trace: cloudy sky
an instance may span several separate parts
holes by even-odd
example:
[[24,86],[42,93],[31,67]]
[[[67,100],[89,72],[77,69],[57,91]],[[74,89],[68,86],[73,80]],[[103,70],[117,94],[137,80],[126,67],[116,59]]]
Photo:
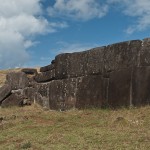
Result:
[[133,39],[142,39],[146,37],[150,37],[150,0],[0,0],[0,69],[20,67],[26,67],[43,66],[48,64],[56,57],[54,56],[60,53],[86,50],[90,48]]

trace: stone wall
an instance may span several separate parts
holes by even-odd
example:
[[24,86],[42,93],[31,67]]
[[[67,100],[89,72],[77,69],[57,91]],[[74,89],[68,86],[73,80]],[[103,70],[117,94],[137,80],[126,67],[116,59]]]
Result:
[[[150,94],[149,90],[150,84],[150,39],[136,40],[124,42],[119,43],[102,47],[93,48],[93,49],[82,52],[60,54],[47,66],[41,67],[39,73],[34,69],[23,69],[22,72],[16,73],[11,73],[7,75],[6,85],[0,89],[0,102],[1,106],[5,107],[7,103],[11,99],[8,97],[18,96],[18,103],[13,102],[18,105],[25,104],[24,100],[29,100],[32,104],[32,102],[36,102],[42,106],[47,109],[64,110],[75,108],[83,109],[84,108],[96,107],[100,108],[104,107],[108,107],[112,108],[128,106],[138,106],[145,105],[150,103]],[[6,93],[3,91],[7,91]]]

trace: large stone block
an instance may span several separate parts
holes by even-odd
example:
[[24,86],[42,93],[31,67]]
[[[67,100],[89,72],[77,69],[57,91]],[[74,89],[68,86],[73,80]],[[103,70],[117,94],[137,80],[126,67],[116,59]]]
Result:
[[61,54],[56,57],[55,66],[56,78],[59,79],[71,78],[75,77],[79,77],[84,75],[87,74],[88,52],[75,52],[77,53],[65,54]]
[[7,74],[6,79],[6,83],[10,85],[11,89],[14,90],[22,89],[29,86],[29,79],[28,79],[26,74],[23,72],[11,72]]
[[137,67],[139,68],[134,68],[132,80],[133,81],[132,86],[132,102],[134,106],[139,106],[143,105],[150,104],[150,67]]
[[101,75],[98,75],[94,76],[88,76],[79,78],[78,81],[77,91],[76,98],[76,107],[79,108],[97,107],[104,107],[107,103],[107,95],[108,83],[108,79],[104,79]]
[[121,70],[119,71],[115,71],[111,73],[110,74],[109,84],[108,93],[108,102],[109,106],[114,108],[119,107],[128,106],[132,105],[132,92],[131,94],[132,86],[132,81],[131,77],[132,73],[132,69],[128,68],[128,69]]
[[84,52],[79,52],[73,53],[68,56],[68,66],[67,71],[68,77],[74,78],[72,77],[78,77],[82,76],[87,75],[87,70],[88,56],[88,52],[86,51]]
[[135,40],[137,41],[131,41],[119,43],[107,46],[106,51],[105,49],[104,60],[104,70],[105,72],[109,72],[117,70],[124,69],[135,66],[138,66],[139,62],[139,55],[138,55],[140,51],[141,47],[141,41],[139,40]]
[[35,101],[36,89],[32,87],[28,87],[24,89],[23,89],[21,94],[27,99],[31,101],[30,102],[34,103],[33,102]]
[[40,83],[41,82],[47,82],[55,79],[55,70],[54,69],[46,72],[43,72],[39,73],[34,77],[35,81]]
[[52,109],[59,110],[63,111],[64,110],[70,109],[75,107],[76,99],[77,83],[77,79],[73,78],[71,79],[58,80],[52,81],[49,85],[49,92],[50,108]]
[[49,109],[50,105],[49,107],[49,84],[51,83],[40,83],[39,85],[38,83],[36,87],[35,100],[37,103],[45,108]]
[[104,56],[105,48],[107,47],[97,47],[99,48],[95,48],[88,51],[87,61],[87,65],[86,67],[88,76],[89,75],[99,75],[97,74],[101,75],[103,73],[104,67]]
[[26,74],[32,75],[36,75],[37,73],[37,69],[31,68],[22,68],[24,69],[20,70]]
[[15,93],[12,94],[4,100],[2,102],[1,107],[4,107],[2,108],[7,107],[18,106],[22,106],[23,104],[23,100],[22,96]]
[[68,67],[68,56],[71,54],[64,53],[66,54],[61,54],[57,56],[56,55],[55,62],[55,75],[56,79],[64,79],[68,77],[68,71],[67,73]]
[[140,54],[140,66],[150,66],[150,38],[147,38],[143,40],[142,46]]
[[3,86],[0,88],[0,105],[1,103],[7,96],[11,94],[11,89],[10,85],[7,84]]
[[40,72],[45,72],[55,69],[55,65],[53,64],[51,64],[40,68]]

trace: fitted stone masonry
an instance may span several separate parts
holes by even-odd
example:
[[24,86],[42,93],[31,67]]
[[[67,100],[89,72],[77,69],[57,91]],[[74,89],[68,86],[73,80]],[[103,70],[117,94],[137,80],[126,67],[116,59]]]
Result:
[[9,105],[19,105],[26,104],[28,99],[31,103],[35,102],[41,105],[43,108],[48,109],[61,110],[61,111],[70,109],[75,108],[81,109],[86,108],[96,107],[100,108],[107,107],[113,108],[134,106],[138,106],[150,104],[150,39],[148,38],[142,40],[135,40],[124,42],[114,44],[106,46],[94,48],[83,52],[67,53],[57,55],[51,64],[40,68],[40,73],[35,69],[26,68],[22,69],[22,71],[18,73],[13,72],[8,74],[6,78],[6,85],[0,88],[0,105],[3,107],[7,107]]

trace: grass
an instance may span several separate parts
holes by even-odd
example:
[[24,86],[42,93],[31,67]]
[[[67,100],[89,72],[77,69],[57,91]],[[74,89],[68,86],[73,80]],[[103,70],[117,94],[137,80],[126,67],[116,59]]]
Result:
[[[0,109],[0,150],[19,150],[23,149],[36,150],[150,150],[150,106],[143,107],[139,108],[135,108],[127,109],[124,108],[116,110],[102,109],[73,110],[65,112],[47,111],[43,111],[40,107],[36,105],[32,105],[32,106],[20,108],[15,107],[3,109]],[[5,80],[5,77],[7,73],[15,70],[0,70],[0,86],[4,84]]]
[[18,150],[22,149],[45,150],[150,150],[150,106],[143,107],[139,108],[112,110],[107,109],[103,110],[99,109],[73,110],[65,112],[47,111],[43,111],[40,107],[36,105],[20,108],[16,108],[0,109],[0,118],[2,118],[0,124],[0,150]]

